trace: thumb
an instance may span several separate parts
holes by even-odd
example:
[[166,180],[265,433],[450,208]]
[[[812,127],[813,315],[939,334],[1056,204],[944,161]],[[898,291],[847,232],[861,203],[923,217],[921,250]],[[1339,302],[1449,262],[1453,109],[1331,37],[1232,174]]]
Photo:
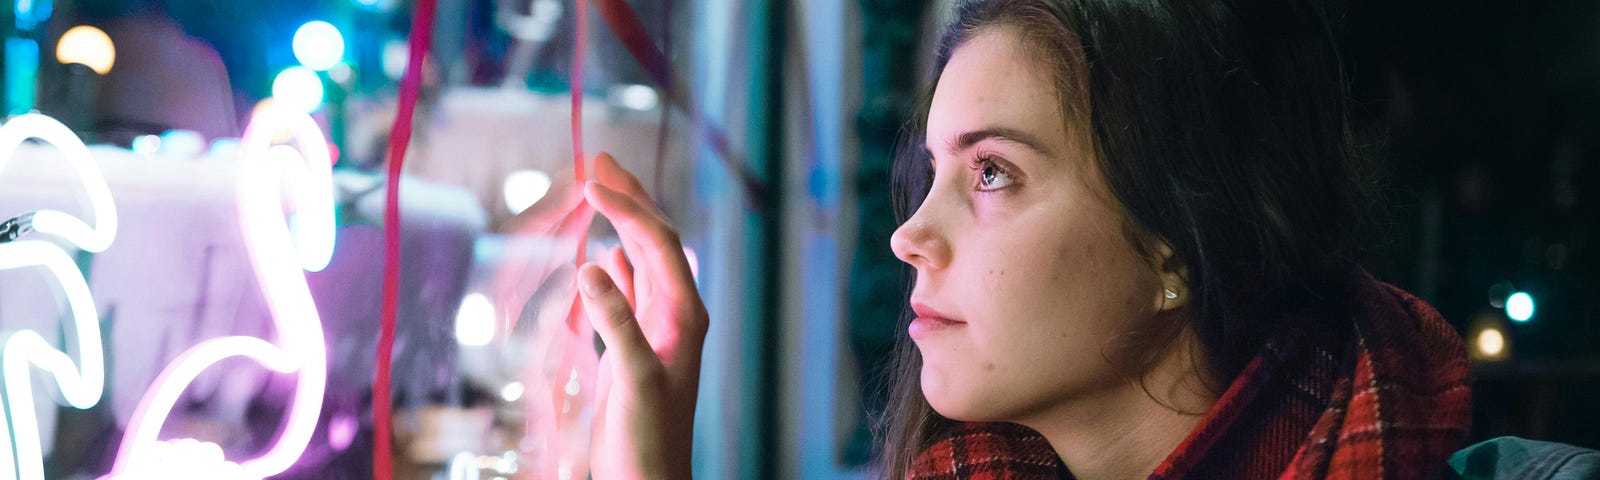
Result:
[[644,334],[626,298],[604,269],[594,264],[585,264],[580,269],[578,277],[582,301],[586,316],[606,346],[606,355],[613,356],[614,367],[621,370],[614,373],[636,380],[646,378],[649,373],[659,369],[660,363]]

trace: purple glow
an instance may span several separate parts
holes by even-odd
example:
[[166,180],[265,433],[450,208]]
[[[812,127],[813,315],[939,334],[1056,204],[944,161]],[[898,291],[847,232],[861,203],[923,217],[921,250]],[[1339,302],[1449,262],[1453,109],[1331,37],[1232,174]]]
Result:
[[[136,409],[109,478],[171,477],[175,473],[205,478],[263,478],[283,472],[295,463],[308,445],[320,411],[327,377],[326,352],[323,330],[303,273],[292,265],[299,264],[306,270],[321,270],[331,258],[334,231],[330,154],[323,134],[309,116],[265,101],[258,109],[241,143],[238,176],[238,201],[240,220],[248,252],[281,341],[277,345],[255,337],[234,336],[208,340],[179,355],[158,377]],[[281,434],[262,455],[235,464],[224,459],[214,444],[192,440],[162,441],[157,438],[175,402],[196,376],[225,358],[244,356],[275,372],[298,375]],[[198,450],[209,452],[202,462],[151,462],[144,459]],[[294,233],[290,231],[280,192],[283,183],[290,183],[290,203],[297,211]],[[297,149],[274,145],[272,139],[285,129],[291,133]]]
[[342,451],[349,447],[358,431],[359,427],[358,421],[354,416],[346,415],[341,415],[330,420],[328,430],[328,439],[330,448],[335,451]]

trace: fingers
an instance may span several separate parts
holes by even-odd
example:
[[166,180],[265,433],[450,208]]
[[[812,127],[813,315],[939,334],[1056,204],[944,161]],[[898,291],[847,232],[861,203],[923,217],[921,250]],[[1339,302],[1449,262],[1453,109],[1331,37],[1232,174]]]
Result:
[[610,155],[606,153],[600,153],[595,159],[595,177],[602,184],[618,192],[633,198],[640,202],[653,205],[653,202],[641,183],[635,176],[628,172]]
[[628,302],[638,312],[637,294],[635,290],[634,273],[632,266],[628,260],[621,246],[609,248],[602,260],[606,270],[617,282]]
[[579,271],[579,290],[586,316],[606,345],[606,356],[613,358],[613,367],[620,370],[612,373],[628,378],[632,382],[650,381],[660,375],[662,365],[642,331],[630,306],[620,290],[603,268],[593,264],[584,264]]
[[642,264],[640,270],[651,276],[652,289],[658,289],[677,300],[699,297],[694,290],[693,279],[677,233],[656,213],[655,209],[598,183],[590,183],[585,190],[585,194],[591,205],[610,220],[617,230],[630,257],[636,260],[634,264]]

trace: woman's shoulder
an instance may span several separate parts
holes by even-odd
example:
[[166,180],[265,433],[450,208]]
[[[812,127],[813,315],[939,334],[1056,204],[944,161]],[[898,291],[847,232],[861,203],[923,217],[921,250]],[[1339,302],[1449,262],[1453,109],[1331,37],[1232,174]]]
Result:
[[1466,480],[1491,479],[1546,479],[1555,480],[1600,479],[1600,452],[1567,444],[1531,440],[1508,436],[1495,438],[1469,446],[1455,453],[1450,459],[1447,477]]

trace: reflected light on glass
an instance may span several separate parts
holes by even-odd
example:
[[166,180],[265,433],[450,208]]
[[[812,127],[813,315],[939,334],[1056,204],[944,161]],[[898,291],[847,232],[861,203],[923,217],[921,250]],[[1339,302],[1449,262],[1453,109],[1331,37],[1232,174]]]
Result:
[[63,64],[83,64],[99,74],[106,74],[112,69],[115,59],[115,51],[113,43],[109,36],[100,29],[90,26],[77,26],[67,31],[62,35],[57,47],[56,54],[57,60]]
[[504,199],[507,207],[513,215],[520,213],[536,203],[547,194],[552,184],[552,180],[546,173],[536,170],[520,170],[511,173],[506,178],[503,188]]
[[291,67],[279,73],[272,84],[272,97],[278,102],[288,108],[308,113],[316,110],[323,101],[324,89],[321,79],[315,71],[305,67]]
[[468,346],[487,346],[494,337],[494,326],[495,314],[494,307],[486,296],[480,293],[471,293],[464,298],[457,313],[455,327],[455,335],[460,344]]
[[333,67],[344,57],[345,41],[341,33],[335,26],[324,21],[312,21],[304,24],[294,34],[292,46],[296,58],[303,66],[319,71],[324,71]]
[[1529,294],[1525,292],[1517,292],[1508,297],[1506,301],[1505,308],[1508,317],[1512,320],[1518,322],[1526,322],[1531,319],[1535,312],[1535,303],[1533,297]]

